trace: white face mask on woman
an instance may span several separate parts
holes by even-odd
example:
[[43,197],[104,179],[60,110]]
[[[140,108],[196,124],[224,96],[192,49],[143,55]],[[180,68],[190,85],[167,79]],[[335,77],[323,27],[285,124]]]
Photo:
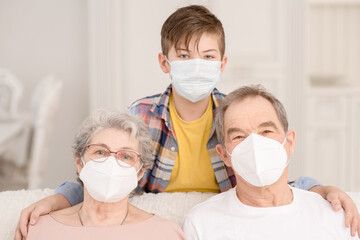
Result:
[[83,169],[81,171],[79,176],[91,197],[100,202],[116,202],[123,199],[128,195],[136,188],[138,184],[137,173],[141,170],[141,166],[137,172],[135,168],[125,163],[121,163],[127,167],[120,166],[117,162],[118,161],[115,157],[111,156],[104,161],[101,161],[101,159],[98,159],[99,162],[89,161],[85,164],[82,158],[82,161],[84,165]]
[[220,79],[221,71],[221,61],[213,61],[200,59],[196,59],[179,61],[173,61],[171,62],[166,59],[171,66],[170,76],[172,80],[172,84],[179,95],[187,99],[192,102],[197,102],[208,97],[217,84]]
[[264,137],[258,134],[252,133],[244,140],[233,149],[232,153],[227,153],[231,156],[232,166],[236,173],[246,181],[252,185],[260,187],[270,185],[278,181],[282,174],[288,163],[287,158],[287,153],[283,146],[286,142],[286,138],[282,144],[275,140],[270,138]]

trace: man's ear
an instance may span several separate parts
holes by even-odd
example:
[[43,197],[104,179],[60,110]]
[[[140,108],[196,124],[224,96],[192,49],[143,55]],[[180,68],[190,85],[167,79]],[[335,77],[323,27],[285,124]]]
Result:
[[170,66],[166,59],[165,55],[163,53],[159,53],[158,56],[158,60],[160,67],[164,73],[169,73],[170,71]]
[[290,157],[294,152],[295,150],[295,144],[296,134],[294,130],[289,130],[287,133],[287,141],[286,139],[288,146],[288,153]]
[[223,72],[225,67],[227,63],[227,57],[225,56],[224,55],[221,61],[221,74]]
[[216,146],[216,150],[221,158],[224,162],[226,166],[231,167],[231,158],[227,153],[226,151],[221,144],[217,144]]

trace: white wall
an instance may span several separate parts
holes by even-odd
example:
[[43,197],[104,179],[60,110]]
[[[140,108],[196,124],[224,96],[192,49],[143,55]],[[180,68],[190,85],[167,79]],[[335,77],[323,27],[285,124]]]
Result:
[[57,120],[54,124],[56,128],[51,143],[50,155],[48,160],[43,187],[56,187],[61,181],[68,180],[74,181],[75,177],[75,167],[74,167],[71,147],[74,134],[81,122],[88,114],[88,70],[87,63],[88,59],[87,38],[87,2],[82,0],[33,0],[29,1],[17,0],[0,0],[0,67],[10,69],[24,85],[24,96],[20,106],[22,111],[28,111],[32,92],[40,79],[49,73],[54,74],[64,80],[62,102]]
[[[157,0],[153,1],[125,0],[120,4],[115,0],[102,1],[90,0],[92,9],[97,9],[88,18],[94,21],[90,28],[93,32],[106,33],[94,35],[97,44],[91,45],[91,50],[99,54],[89,56],[95,64],[90,69],[101,74],[90,76],[94,83],[91,98],[94,106],[107,106],[123,108],[138,98],[161,92],[169,83],[169,76],[162,73],[158,66],[156,55],[160,50],[160,29],[166,18],[178,8],[190,4],[203,4],[218,16],[222,22],[225,30],[226,40],[226,54],[228,58],[228,62],[218,87],[221,91],[227,93],[238,87],[247,84],[262,84],[277,97],[281,100],[287,110],[290,128],[297,130],[297,144],[295,153],[291,158],[289,179],[295,179],[303,175],[315,178],[326,184],[336,185],[347,191],[358,191],[359,187],[352,183],[357,182],[349,171],[345,171],[339,177],[335,176],[338,165],[346,165],[346,169],[354,169],[355,164],[344,164],[345,155],[335,147],[331,153],[318,147],[318,143],[308,147],[309,139],[306,123],[308,119],[306,101],[310,95],[307,91],[306,59],[307,47],[306,43],[307,23],[306,14],[308,6],[306,1],[273,0],[269,1],[262,0],[194,1],[173,1]],[[321,154],[312,154],[311,148],[321,150]],[[328,154],[341,157],[328,161]],[[112,24],[117,27],[112,29],[102,30]],[[325,164],[332,167],[323,171]],[[349,144],[359,144],[350,140]],[[109,60],[109,66],[103,63]],[[105,57],[110,55],[111,61]],[[110,77],[102,79],[103,75]]]
[[[93,33],[91,39],[91,53],[97,53],[90,56],[92,64],[90,78],[94,81],[93,90],[91,96],[94,106],[123,108],[138,98],[162,92],[170,82],[168,75],[163,73],[158,66],[157,55],[161,50],[160,45],[160,33],[162,25],[168,16],[178,8],[193,3],[202,3],[212,11],[222,21],[226,37],[226,50],[225,54],[228,58],[228,63],[225,69],[218,87],[220,91],[226,93],[246,84],[262,84],[272,92],[283,102],[289,113],[291,127],[299,129],[302,123],[299,107],[303,101],[298,101],[297,96],[301,94],[297,85],[302,86],[304,70],[300,64],[304,50],[293,44],[299,37],[289,32],[287,28],[295,28],[291,16],[303,16],[304,7],[289,5],[286,0],[260,1],[244,0],[240,1],[230,0],[223,4],[219,1],[163,1],[159,0],[148,2],[129,0],[124,0],[121,5],[111,0],[100,3],[96,0],[90,0],[91,9],[95,9],[89,16],[92,22],[90,28]],[[292,161],[290,175],[292,180],[302,175],[302,161]],[[297,151],[293,158],[302,159],[301,151]],[[298,55],[291,49],[297,47]],[[301,42],[302,32],[298,30]],[[122,68],[120,73],[115,65]],[[140,3],[143,8],[138,8]],[[298,149],[302,149],[300,143]]]
[[[161,26],[168,16],[178,8],[190,4],[203,4],[215,13],[223,23],[227,39],[226,53],[229,57],[228,64],[219,87],[223,92],[228,92],[234,88],[249,83],[262,83],[272,91],[284,104],[288,112],[291,126],[298,130],[297,150],[290,167],[292,179],[304,174],[317,178],[321,177],[321,164],[312,172],[306,171],[304,165],[314,167],[310,157],[306,157],[306,141],[303,102],[307,97],[304,92],[305,78],[304,60],[305,22],[302,15],[305,1],[272,0],[271,2],[260,0],[205,1],[181,0],[174,1],[162,0],[145,1],[141,0],[27,0],[0,0],[0,66],[12,70],[24,84],[26,90],[22,104],[22,110],[28,107],[31,93],[39,79],[49,73],[56,74],[65,81],[62,105],[52,143],[48,167],[43,187],[55,187],[63,180],[74,180],[75,172],[71,150],[71,146],[75,132],[83,119],[89,114],[90,102],[93,101],[91,108],[108,106],[124,108],[140,97],[162,92],[170,82],[168,76],[162,73],[157,63],[157,55],[160,51],[160,34]],[[93,26],[108,35],[97,34],[96,38],[101,44],[87,47],[94,40],[87,30],[94,30]],[[347,188],[331,176],[331,178],[319,178],[326,184],[341,185],[346,190],[359,191],[359,188]],[[104,89],[93,88],[90,92],[90,78],[99,85],[106,84]],[[90,55],[99,47],[103,47],[107,52],[102,55]],[[117,22],[107,29],[101,27],[102,21]],[[88,16],[88,7],[95,5],[97,14]],[[94,79],[93,70],[98,67],[103,74]],[[88,63],[90,58],[93,64],[89,70]],[[95,93],[96,96],[89,96],[88,92]],[[109,96],[106,101],[98,101]],[[110,28],[115,29],[116,33],[111,32]],[[114,58],[109,60],[106,55]]]

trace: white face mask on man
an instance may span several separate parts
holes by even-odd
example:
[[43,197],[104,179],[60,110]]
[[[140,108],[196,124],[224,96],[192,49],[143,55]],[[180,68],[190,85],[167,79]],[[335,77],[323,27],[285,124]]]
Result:
[[177,61],[168,61],[166,57],[167,62],[171,65],[171,69],[170,74],[174,88],[179,95],[187,99],[192,102],[197,102],[208,97],[219,81],[221,73],[221,61],[213,61],[200,59],[196,59]]
[[110,155],[105,161],[101,161],[101,159],[98,159],[98,162],[93,161],[89,161],[85,164],[82,158],[84,166],[81,171],[79,176],[91,197],[100,202],[116,202],[123,199],[128,195],[136,188],[138,184],[138,180],[137,175],[141,168],[141,166],[137,172],[135,168],[125,163],[121,163],[122,165],[126,165],[125,167],[118,164],[116,158]]
[[270,138],[264,137],[258,134],[252,133],[244,140],[233,149],[232,154],[228,153],[231,157],[232,166],[236,173],[246,181],[252,185],[259,187],[270,185],[278,181],[282,174],[288,163],[287,158],[287,153],[283,146],[286,142],[286,138],[282,144],[275,140]]

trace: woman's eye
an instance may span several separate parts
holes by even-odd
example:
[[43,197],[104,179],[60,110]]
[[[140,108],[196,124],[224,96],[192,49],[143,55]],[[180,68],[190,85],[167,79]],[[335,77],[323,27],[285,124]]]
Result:
[[117,156],[118,159],[123,160],[132,160],[134,158],[132,154],[133,153],[123,152],[119,152]]
[[104,152],[100,150],[99,150],[95,152],[96,154],[100,155],[104,155]]

